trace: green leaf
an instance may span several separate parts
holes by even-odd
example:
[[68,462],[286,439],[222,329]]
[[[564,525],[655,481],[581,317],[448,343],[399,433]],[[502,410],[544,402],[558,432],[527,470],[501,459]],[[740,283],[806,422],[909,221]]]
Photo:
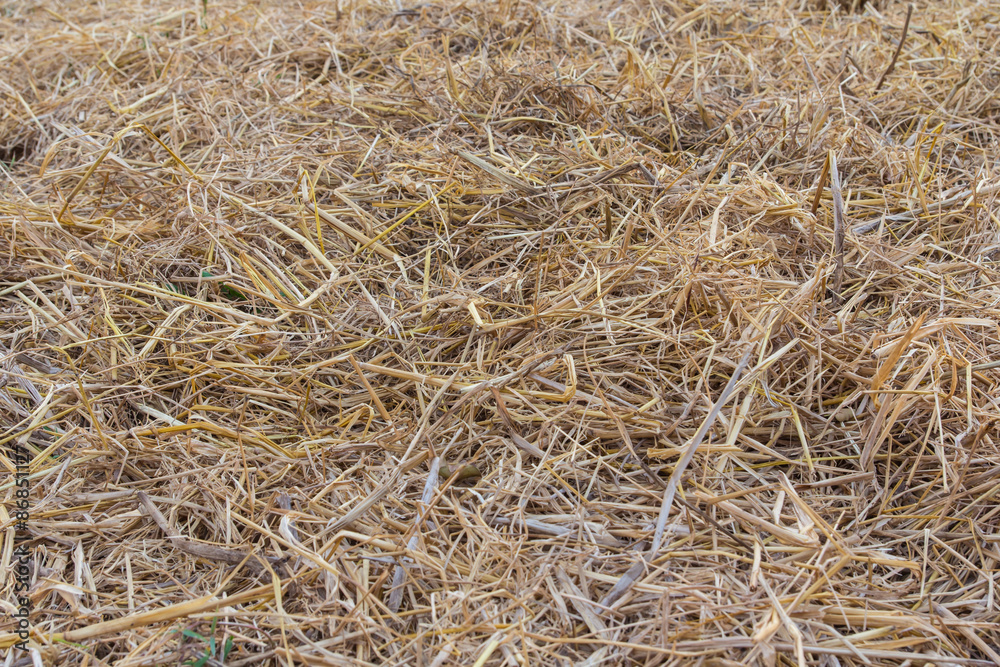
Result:
[[233,300],[245,301],[249,298],[238,290],[233,288],[223,282],[220,286],[220,290],[224,296]]
[[211,658],[210,654],[207,653],[196,661],[193,659],[188,660],[183,663],[185,665],[189,665],[192,667],[204,667]]
[[[247,296],[238,290],[225,283],[220,283],[220,292],[226,297],[232,300],[243,301],[249,300]],[[201,273],[201,277],[206,278],[214,278],[213,274],[207,270],[203,270]]]

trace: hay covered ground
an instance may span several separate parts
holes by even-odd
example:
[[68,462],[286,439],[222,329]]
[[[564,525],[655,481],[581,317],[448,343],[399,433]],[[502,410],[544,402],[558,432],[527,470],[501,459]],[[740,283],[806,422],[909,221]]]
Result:
[[[14,539],[29,539],[34,664],[419,665],[988,665],[1000,662],[998,385],[1000,378],[999,7],[965,1],[889,2],[861,11],[792,1],[466,2],[108,2],[3,2],[0,18],[0,331],[3,492],[3,646],[15,643]],[[31,455],[29,533],[15,530],[14,455],[19,444]],[[31,664],[17,649],[8,664]]]

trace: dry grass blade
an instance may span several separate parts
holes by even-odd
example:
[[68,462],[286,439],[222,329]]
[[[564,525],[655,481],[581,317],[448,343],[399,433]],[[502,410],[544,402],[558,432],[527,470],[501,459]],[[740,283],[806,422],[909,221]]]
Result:
[[834,239],[833,250],[835,265],[833,288],[835,303],[839,304],[842,299],[842,289],[844,273],[844,245],[845,231],[844,204],[840,177],[835,153],[831,149],[828,159],[831,194],[833,198],[833,235]]
[[674,468],[665,486],[656,524],[652,544],[647,555],[629,569],[601,601],[601,607],[609,608],[619,600],[634,584],[640,574],[644,571],[646,563],[654,559],[659,553],[662,543],[667,520],[680,481],[698,448],[729,398],[750,358],[752,350],[747,349],[722,392],[690,442],[685,446],[683,455]]
[[721,411],[728,401],[750,359],[752,349],[746,351],[740,360],[719,397],[695,434],[690,443],[686,444],[684,453],[674,468],[665,488],[650,551],[652,553],[658,552],[662,544],[667,518],[673,503],[673,499],[681,479],[698,448]]
[[898,44],[888,65],[876,83],[873,92],[876,93],[880,90],[887,76],[891,74],[895,67],[896,63],[905,43],[914,7],[912,4],[909,4]]
[[[394,572],[391,589],[387,605],[393,613],[398,612],[402,601],[403,591],[403,585],[406,574],[403,564],[398,563]],[[431,461],[429,468],[427,481],[425,485],[421,499],[421,504],[426,507],[431,503],[437,486],[438,474],[441,467],[441,457],[434,457]],[[407,542],[407,549],[411,551],[415,549],[419,541],[419,531],[424,518],[423,514],[417,518],[412,530],[413,534]]]

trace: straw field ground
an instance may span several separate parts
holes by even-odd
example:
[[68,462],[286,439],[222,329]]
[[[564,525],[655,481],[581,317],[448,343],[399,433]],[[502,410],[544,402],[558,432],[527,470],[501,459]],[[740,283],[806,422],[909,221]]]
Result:
[[827,4],[813,0],[438,1],[18,0],[0,3],[0,439],[3,591],[0,641],[11,665],[981,665],[1000,664],[1000,453],[997,426],[1000,373],[1000,144],[1000,5],[969,0]]

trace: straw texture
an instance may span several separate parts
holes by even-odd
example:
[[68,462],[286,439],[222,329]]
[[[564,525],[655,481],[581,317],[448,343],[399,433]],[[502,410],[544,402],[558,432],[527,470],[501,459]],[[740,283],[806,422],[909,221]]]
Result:
[[[948,1],[857,6],[803,2],[366,2],[107,2],[5,2],[0,9],[0,391],[3,571],[12,569],[15,443],[31,452],[32,645],[43,665],[364,665],[999,665],[1000,457],[996,425],[1000,377],[999,10],[995,4]],[[17,642],[9,614],[0,622],[0,645]],[[7,577],[1,599],[13,614],[13,578]]]

